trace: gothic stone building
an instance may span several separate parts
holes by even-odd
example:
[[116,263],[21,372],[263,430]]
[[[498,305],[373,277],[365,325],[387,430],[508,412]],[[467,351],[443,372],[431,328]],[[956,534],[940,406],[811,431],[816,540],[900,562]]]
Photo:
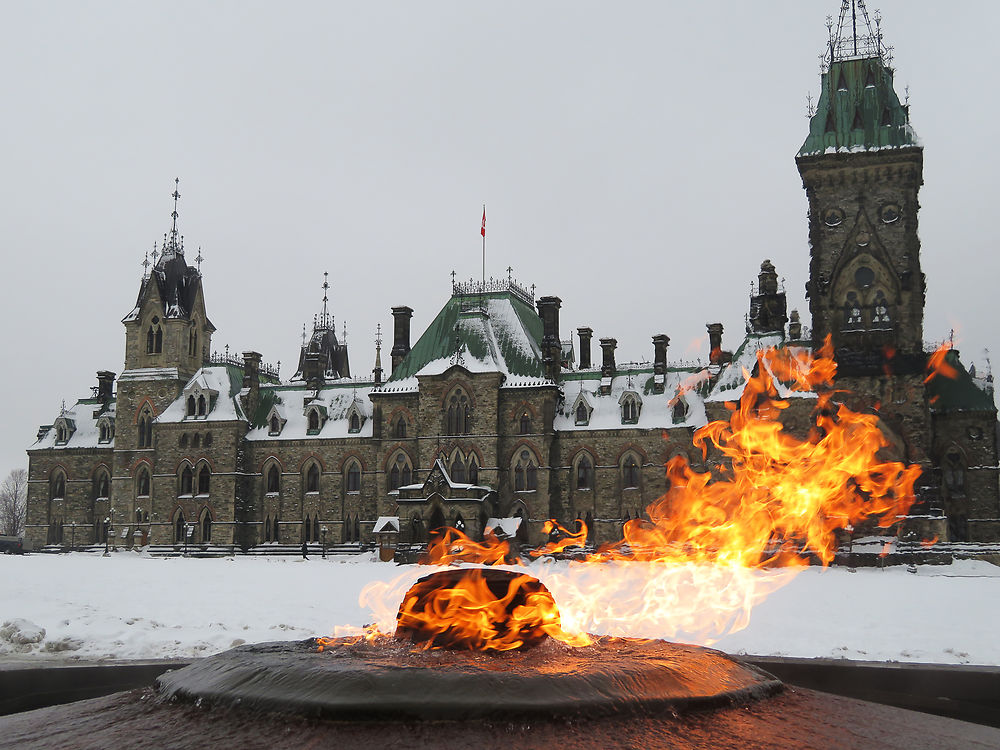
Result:
[[[667,335],[652,335],[652,364],[619,364],[615,338],[600,338],[600,362],[592,361],[592,329],[579,328],[577,341],[563,339],[558,297],[534,297],[512,280],[453,285],[451,298],[411,347],[411,308],[395,306],[391,372],[383,382],[379,358],[372,378],[352,378],[346,344],[339,343],[324,305],[291,380],[282,383],[254,351],[237,358],[210,356],[212,334],[201,273],[187,264],[175,225],[124,322],[125,360],[122,375],[100,371],[94,395],[63,410],[29,449],[28,535],[38,544],[104,543],[111,528],[119,544],[201,544],[250,546],[320,540],[351,544],[368,542],[377,528],[398,528],[401,542],[421,542],[432,529],[450,524],[478,537],[489,523],[528,543],[539,543],[545,518],[587,522],[593,543],[619,539],[621,527],[665,491],[664,463],[677,452],[701,466],[690,435],[709,420],[727,417],[726,402],[738,399],[757,350],[771,346],[814,346],[830,335],[839,365],[838,383],[855,409],[877,411],[896,456],[924,468],[919,509],[924,533],[954,541],[1000,540],[996,411],[990,383],[965,370],[954,351],[946,357],[956,377],[925,380],[929,353],[923,343],[924,279],[917,228],[923,150],[896,95],[880,36],[843,40],[838,30],[831,42],[818,105],[796,160],[809,203],[810,272],[807,288],[812,325],[808,339],[794,310],[789,318],[775,268],[765,260],[750,302],[746,337],[733,354],[722,351],[722,324],[708,325],[708,366],[683,366],[669,361]],[[805,430],[813,400],[792,395],[782,418],[789,430]]]

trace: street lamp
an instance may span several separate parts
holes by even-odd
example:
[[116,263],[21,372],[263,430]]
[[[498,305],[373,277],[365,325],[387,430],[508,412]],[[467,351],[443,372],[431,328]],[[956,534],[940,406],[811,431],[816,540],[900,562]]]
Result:
[[326,556],[326,540],[328,529],[324,524],[321,528],[322,540],[323,547],[322,556],[325,560]]
[[110,528],[110,516],[105,518],[104,525],[105,546],[105,550],[103,556],[106,557],[110,555],[108,545],[108,536],[111,531]]

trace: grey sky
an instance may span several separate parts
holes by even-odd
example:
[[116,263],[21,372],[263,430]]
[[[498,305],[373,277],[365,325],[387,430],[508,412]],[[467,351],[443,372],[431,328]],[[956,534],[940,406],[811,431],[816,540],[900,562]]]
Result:
[[[322,272],[331,271],[331,306],[339,329],[346,320],[353,373],[372,369],[375,325],[391,330],[391,305],[413,306],[415,338],[447,299],[452,268],[463,280],[481,274],[479,222],[483,200],[488,204],[487,275],[507,275],[562,298],[562,338],[584,325],[619,340],[618,361],[651,359],[653,333],[671,335],[670,359],[706,357],[705,322],[722,321],[728,348],[742,338],[749,283],[767,256],[786,279],[790,302],[809,324],[803,289],[808,266],[806,203],[793,159],[807,132],[805,94],[819,91],[818,59],[837,0],[714,3],[632,2],[165,3],[7,3],[0,35],[3,165],[0,183],[0,228],[7,270],[2,305],[7,406],[0,444],[0,470],[22,465],[38,425],[54,420],[61,402],[87,395],[97,369],[121,370],[125,347],[121,319],[135,303],[144,252],[168,230],[174,176],[181,177],[180,225],[191,260],[201,246],[208,313],[218,330],[214,348],[255,349],[292,375],[303,324],[320,308]],[[882,0],[885,40],[895,47],[897,91],[911,83],[912,122],[926,149],[920,233],[928,287],[924,338],[943,340],[953,327],[965,361],[982,366],[984,347],[1000,354],[995,295],[1000,272],[992,231],[997,191],[996,98],[991,89],[1000,9],[995,3]]]

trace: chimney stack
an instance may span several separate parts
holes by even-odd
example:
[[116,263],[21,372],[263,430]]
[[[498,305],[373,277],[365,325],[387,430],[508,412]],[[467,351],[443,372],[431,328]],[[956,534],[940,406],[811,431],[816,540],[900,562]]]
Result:
[[601,395],[608,395],[611,390],[611,380],[614,376],[616,371],[615,354],[614,354],[617,344],[617,340],[613,338],[603,338],[599,340],[602,351],[602,376],[600,390]]
[[663,393],[665,385],[665,378],[667,367],[667,350],[669,343],[669,337],[664,334],[657,334],[652,337],[652,341],[654,346],[654,380],[653,389],[654,393]]
[[723,323],[709,323],[707,327],[709,338],[710,349],[709,360],[711,364],[720,364],[722,357],[721,345],[723,332]]
[[252,419],[259,401],[260,369],[262,355],[254,351],[243,352],[244,368],[244,379],[243,386],[247,389],[246,404],[245,404],[248,417]]
[[802,326],[799,314],[797,310],[792,310],[790,314],[790,321],[788,325],[788,336],[790,340],[795,341],[801,340],[802,332]]
[[592,367],[591,354],[591,341],[593,332],[590,327],[580,327],[578,330],[580,353],[579,358],[579,369],[589,369]]
[[543,324],[543,336],[541,344],[545,373],[547,378],[554,381],[558,380],[560,375],[562,354],[561,343],[559,337],[559,311],[561,304],[560,298],[553,296],[546,296],[538,299],[536,305]]
[[108,371],[97,371],[97,380],[98,382],[97,397],[102,403],[106,407],[112,399],[113,391],[113,384],[115,377],[115,373]]
[[394,343],[390,354],[391,358],[391,372],[393,372],[410,351],[410,322],[413,312],[412,308],[405,306],[392,307],[392,314],[394,318]]

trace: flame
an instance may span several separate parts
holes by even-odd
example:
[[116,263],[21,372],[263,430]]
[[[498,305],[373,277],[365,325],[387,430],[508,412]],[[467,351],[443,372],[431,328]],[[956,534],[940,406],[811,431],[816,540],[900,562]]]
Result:
[[952,346],[950,342],[944,342],[930,357],[926,369],[928,373],[924,380],[925,385],[936,377],[945,377],[951,379],[957,378],[958,372],[956,368],[949,363],[946,359],[948,352],[952,350]]
[[[536,576],[554,595],[562,623],[554,621],[547,602],[531,600],[506,615],[507,604],[485,585],[472,567],[463,585],[443,588],[433,604],[416,607],[409,595],[398,610],[399,622],[411,624],[414,618],[433,621],[420,627],[469,630],[477,648],[514,649],[518,631],[495,618],[514,617],[572,646],[589,642],[586,633],[666,638],[707,645],[747,625],[753,606],[814,559],[827,566],[835,554],[838,529],[865,523],[888,527],[911,507],[920,467],[879,459],[879,451],[888,446],[876,415],[855,413],[834,401],[832,348],[829,339],[815,357],[804,350],[770,350],[758,353],[758,364],[726,421],[714,421],[694,432],[694,440],[711,470],[697,471],[680,455],[665,464],[669,490],[646,509],[646,518],[626,522],[621,541],[603,546],[580,561],[512,568]],[[431,543],[427,559],[434,564],[511,565],[509,545],[490,534],[480,543],[451,528]],[[410,572],[390,584],[371,583],[362,594],[361,604],[370,606],[383,633],[396,624],[392,606],[414,577]],[[809,435],[799,438],[786,431],[778,420],[796,390],[816,398]],[[543,530],[555,537],[531,556],[555,554],[586,542],[587,527],[571,532],[550,520]],[[942,373],[946,364],[942,353],[936,366]]]

